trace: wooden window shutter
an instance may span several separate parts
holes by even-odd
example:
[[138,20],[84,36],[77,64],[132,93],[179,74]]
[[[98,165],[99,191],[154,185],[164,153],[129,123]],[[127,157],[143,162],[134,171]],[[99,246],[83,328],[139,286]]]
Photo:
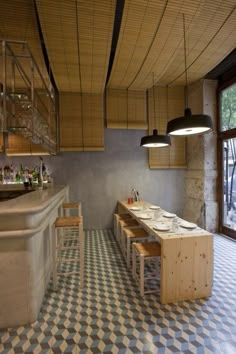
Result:
[[[149,133],[152,134],[152,129],[157,128],[159,134],[166,134],[167,121],[181,116],[184,114],[184,87],[180,86],[164,87],[156,86],[154,91],[155,99],[155,118],[154,116],[153,89],[150,89],[148,94],[149,120]],[[186,168],[186,138],[180,137],[171,137],[171,147],[155,148],[149,149],[149,166],[151,169],[160,168]]]
[[97,151],[104,150],[104,121],[103,94],[85,94],[64,92],[60,94],[60,151]]
[[106,92],[106,111],[107,127],[115,129],[147,129],[146,99],[146,91],[139,91],[119,89],[108,89]]

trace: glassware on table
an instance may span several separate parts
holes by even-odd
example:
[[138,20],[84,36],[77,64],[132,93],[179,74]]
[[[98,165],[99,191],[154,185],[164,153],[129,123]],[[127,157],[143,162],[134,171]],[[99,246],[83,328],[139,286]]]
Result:
[[158,221],[159,220],[160,220],[162,214],[161,213],[161,209],[158,209],[154,211],[154,219]]
[[171,228],[172,232],[177,232],[179,228],[178,219],[178,218],[179,217],[175,216],[172,221],[172,227]]

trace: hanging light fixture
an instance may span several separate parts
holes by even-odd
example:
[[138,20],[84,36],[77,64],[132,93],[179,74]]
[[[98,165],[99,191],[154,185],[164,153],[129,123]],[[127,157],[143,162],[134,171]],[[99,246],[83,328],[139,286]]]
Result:
[[[140,146],[147,147],[147,148],[164,147],[171,145],[170,137],[167,135],[159,135],[157,129],[153,129],[153,134],[142,137],[141,140]],[[156,122],[155,105],[155,100],[154,81],[154,72],[153,74],[153,97],[154,119]]]
[[186,84],[185,93],[185,107],[184,116],[176,118],[168,122],[167,127],[167,134],[175,136],[184,136],[200,134],[206,133],[212,131],[213,125],[210,115],[200,114],[192,114],[191,110],[188,106],[188,86],[187,69],[186,46],[186,39],[185,18],[183,13],[183,21],[184,43],[184,52],[185,74],[185,86]]

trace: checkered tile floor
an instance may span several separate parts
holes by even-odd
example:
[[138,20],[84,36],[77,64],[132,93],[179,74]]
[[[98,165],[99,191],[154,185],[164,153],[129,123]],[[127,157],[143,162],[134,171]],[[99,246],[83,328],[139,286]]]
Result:
[[85,286],[82,292],[78,290],[78,275],[60,279],[58,293],[52,292],[52,284],[50,283],[37,321],[30,325],[0,331],[0,353],[71,353],[75,354],[104,353],[119,354],[132,353],[160,354],[177,353],[203,353],[236,354],[236,243],[221,236],[215,236],[214,242],[215,252],[214,286],[212,298],[193,301],[181,302],[177,304],[160,305],[158,294],[151,294],[142,299],[121,255],[111,230],[91,231],[85,233],[86,243]]

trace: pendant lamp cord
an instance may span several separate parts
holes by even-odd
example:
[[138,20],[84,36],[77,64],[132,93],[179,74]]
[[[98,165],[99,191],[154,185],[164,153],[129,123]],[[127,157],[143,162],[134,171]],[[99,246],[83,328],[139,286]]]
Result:
[[128,129],[128,123],[129,125],[128,116],[128,111],[129,113],[128,105],[129,101],[128,103],[129,97],[128,89],[127,87],[126,96],[127,101],[126,110],[126,129]]
[[157,128],[156,119],[156,115],[155,110],[156,112],[155,107],[155,95],[154,80],[154,71],[153,74],[153,105],[154,113],[153,111],[154,119],[154,128]]
[[166,106],[167,118],[167,123],[169,120],[169,103],[168,105],[169,99],[169,87],[167,84],[167,92],[166,99],[167,97],[166,102],[167,108]]
[[185,20],[185,16],[183,12],[183,26],[184,42],[184,57],[185,73],[185,87],[186,85],[185,91],[186,89],[185,96],[185,108],[189,107],[188,106],[188,85],[187,68],[187,61],[186,44],[186,31]]

